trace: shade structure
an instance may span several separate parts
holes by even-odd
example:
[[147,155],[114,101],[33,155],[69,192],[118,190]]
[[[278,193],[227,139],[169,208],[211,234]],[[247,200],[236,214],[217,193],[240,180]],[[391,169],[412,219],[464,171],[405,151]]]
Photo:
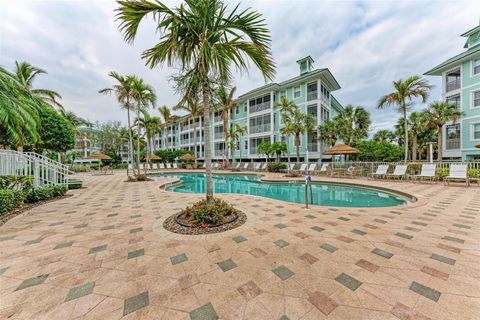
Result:
[[480,144],[478,144],[474,146],[477,148],[480,148]]
[[147,158],[150,160],[160,160],[162,159],[158,156],[154,154],[149,154]]
[[86,158],[89,159],[106,160],[111,160],[113,159],[109,156],[103,153],[100,152],[96,152],[91,154]]
[[362,153],[357,149],[344,144],[338,144],[323,152],[324,155],[342,155],[357,154]]
[[195,159],[193,155],[189,153],[187,153],[181,156],[180,157],[181,160],[184,161],[191,161]]

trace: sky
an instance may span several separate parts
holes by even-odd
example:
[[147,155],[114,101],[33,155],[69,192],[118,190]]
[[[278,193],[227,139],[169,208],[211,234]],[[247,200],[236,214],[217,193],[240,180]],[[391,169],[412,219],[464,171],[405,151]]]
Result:
[[[315,60],[314,68],[329,68],[342,88],[333,93],[343,105],[363,106],[371,113],[372,125],[370,134],[381,129],[391,129],[400,115],[394,108],[383,110],[376,109],[376,103],[381,96],[392,91],[392,81],[423,73],[463,50],[465,39],[458,35],[480,24],[480,1],[326,1],[258,0],[241,2],[241,8],[251,8],[262,13],[271,32],[273,57],[277,66],[275,82],[281,82],[299,74],[298,66],[295,61],[309,55]],[[126,113],[121,110],[113,97],[98,94],[98,90],[115,84],[108,74],[112,69],[122,74],[136,74],[155,87],[159,105],[174,106],[178,101],[169,78],[178,71],[165,66],[149,69],[139,55],[155,44],[159,37],[155,32],[155,23],[149,18],[142,23],[134,45],[124,42],[115,17],[116,2],[108,0],[18,0],[14,1],[0,0],[0,66],[12,71],[15,61],[25,61],[48,71],[34,82],[34,87],[53,89],[62,95],[65,108],[91,121],[117,120],[126,123]],[[235,73],[234,84],[239,95],[266,83],[253,64],[247,73]],[[441,99],[441,78],[425,76],[434,87],[428,102]],[[417,102],[412,108],[419,111],[428,105]],[[176,6],[178,1],[163,1],[170,6]],[[232,6],[239,2],[225,1]],[[158,115],[158,110],[151,110],[152,114]]]

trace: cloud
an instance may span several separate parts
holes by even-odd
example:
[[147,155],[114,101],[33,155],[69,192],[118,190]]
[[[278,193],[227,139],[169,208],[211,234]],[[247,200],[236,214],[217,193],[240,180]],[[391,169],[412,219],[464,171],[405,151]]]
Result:
[[[464,40],[458,35],[478,24],[478,4],[472,1],[277,1],[242,1],[241,8],[251,7],[264,15],[272,36],[272,49],[277,68],[276,82],[298,75],[297,59],[309,55],[313,57],[317,68],[329,67],[343,88],[334,93],[342,104],[363,105],[371,112],[374,130],[391,128],[399,116],[394,109],[377,111],[374,106],[379,97],[391,91],[391,81],[416,74],[420,75],[442,61],[462,51]],[[99,95],[98,90],[113,84],[107,73],[113,69],[123,74],[137,74],[155,87],[161,104],[172,105],[178,101],[168,80],[175,71],[166,67],[148,69],[140,58],[141,52],[154,44],[158,38],[151,20],[141,25],[137,39],[133,46],[124,42],[115,19],[116,2],[112,1],[40,1],[26,0],[2,2],[0,14],[0,65],[11,70],[15,60],[27,61],[48,71],[48,75],[40,77],[34,85],[57,90],[64,98],[63,104],[78,114],[91,120],[119,120],[125,122],[126,117],[112,97]],[[239,95],[264,84],[262,75],[252,66],[248,74],[236,72],[235,81]],[[435,86],[430,100],[441,99],[440,80],[436,77],[427,77]],[[168,5],[177,5],[177,1],[167,1]],[[420,109],[425,106],[417,104],[415,108]]]

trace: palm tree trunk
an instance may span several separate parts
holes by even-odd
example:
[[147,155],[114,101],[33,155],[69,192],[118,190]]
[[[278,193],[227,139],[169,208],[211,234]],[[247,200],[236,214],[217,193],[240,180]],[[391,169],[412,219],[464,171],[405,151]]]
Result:
[[197,130],[196,121],[196,117],[193,118],[194,132],[193,130],[194,136],[194,154],[195,160],[194,158],[194,163],[197,164]]
[[299,153],[300,147],[300,136],[301,135],[297,134],[296,133],[295,138],[296,153],[297,159],[297,164],[300,163],[300,151]]
[[289,135],[287,135],[286,138],[286,146],[287,150],[288,166],[288,173],[290,173],[290,166],[291,160],[289,148]]
[[[129,154],[130,160],[132,164],[132,169],[134,177],[135,175],[135,170],[133,167],[133,163],[134,159],[133,154],[133,141],[131,129],[130,109],[130,108],[127,100],[127,108],[128,124],[129,142]],[[127,176],[128,174],[128,169],[127,171]]]
[[[140,173],[140,127],[141,126],[137,125],[137,168],[139,175]],[[138,105],[137,108],[137,121],[140,117],[140,105]]]
[[408,129],[407,112],[405,103],[403,100],[402,105],[404,121],[405,140],[405,162],[407,162],[408,158]]
[[414,133],[412,139],[412,161],[416,161],[417,159],[417,137],[416,133]]
[[242,150],[243,146],[242,145],[242,141],[241,139],[243,135],[240,135],[239,142],[240,159],[240,163],[242,163]]
[[437,135],[437,148],[438,146],[437,159],[439,161],[441,161],[443,157],[443,148],[442,144],[443,144],[442,130],[443,126],[438,126]]
[[205,83],[203,86],[203,93],[204,115],[204,149],[205,155],[204,157],[206,165],[206,198],[207,204],[211,204],[213,201],[212,175],[211,166],[211,153],[210,120],[209,93],[209,88]]
[[228,143],[228,139],[230,139],[231,138],[227,138],[227,134],[228,118],[228,111],[223,110],[222,114],[223,128],[224,132],[224,136],[227,146],[226,165],[227,169],[229,166],[229,158]]

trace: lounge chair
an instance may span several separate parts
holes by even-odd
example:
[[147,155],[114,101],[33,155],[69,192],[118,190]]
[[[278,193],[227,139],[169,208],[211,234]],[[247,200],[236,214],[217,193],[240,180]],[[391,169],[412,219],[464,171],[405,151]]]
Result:
[[264,163],[260,168],[261,171],[266,171],[268,166],[268,163]]
[[170,163],[166,163],[166,169],[172,169],[171,164]]
[[349,166],[351,167],[348,167],[346,171],[344,172],[344,176],[347,177],[351,177],[351,178],[355,177],[357,172],[357,168],[353,166]]
[[293,171],[295,167],[295,163],[289,163],[291,164],[287,164],[287,168],[282,170],[282,172],[284,172],[288,173]]
[[329,163],[326,163],[322,164],[322,165],[319,171],[317,171],[317,173],[322,174],[328,174],[328,169],[330,165]]
[[413,181],[418,181],[420,182],[425,179],[430,179],[428,180],[432,181],[436,180],[436,164],[423,164],[421,168],[421,171],[419,175],[414,175],[411,177]]
[[248,170],[249,163],[245,163],[242,169],[247,170]]
[[311,174],[315,173],[316,167],[316,163],[312,163],[314,164],[310,164],[307,169],[306,172],[307,174]]
[[306,172],[307,166],[307,164],[305,163],[303,163],[298,170],[293,170],[293,171],[301,173],[304,172]]
[[260,169],[261,163],[256,163],[254,166],[254,171],[258,171]]
[[178,167],[177,163],[173,163],[172,165],[174,169],[178,169]]
[[444,178],[444,184],[448,185],[450,181],[465,181],[467,188],[470,184],[470,180],[468,176],[468,165],[466,164],[451,164],[449,170],[449,174],[448,176]]
[[405,178],[407,169],[409,167],[406,165],[397,165],[395,168],[393,173],[391,174],[387,174],[386,177],[389,178],[398,178],[399,180]]
[[164,163],[159,163],[158,165],[158,169],[161,170],[165,169],[165,167]]
[[204,162],[201,168],[205,169],[206,167],[206,163]]
[[375,173],[370,173],[367,175],[373,178],[374,178],[378,177],[381,178],[387,175],[387,173],[389,166],[387,165],[379,165]]
[[239,170],[240,166],[240,163],[237,163],[233,169],[235,170]]

